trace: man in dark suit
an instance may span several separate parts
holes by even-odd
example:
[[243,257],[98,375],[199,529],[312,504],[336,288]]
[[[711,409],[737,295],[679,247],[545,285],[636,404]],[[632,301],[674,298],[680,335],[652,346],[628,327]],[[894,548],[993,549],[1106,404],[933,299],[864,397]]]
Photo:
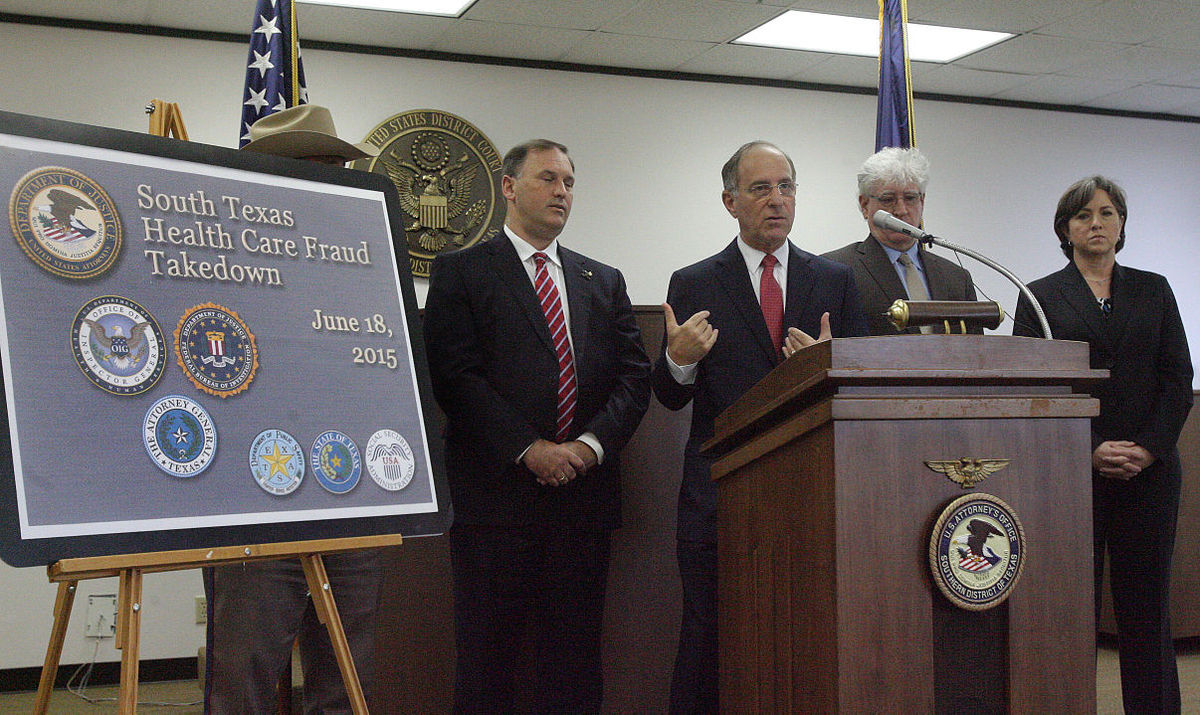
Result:
[[[851,267],[866,313],[871,335],[896,335],[899,331],[884,317],[887,310],[896,299],[922,300],[977,300],[970,273],[959,265],[930,252],[909,236],[875,226],[870,220],[878,210],[884,210],[912,225],[921,226],[926,188],[929,177],[929,162],[916,148],[902,149],[891,147],[875,153],[865,161],[858,175],[859,208],[869,228],[869,237],[823,255],[828,258]],[[925,332],[944,332],[944,328],[929,326]],[[919,333],[924,331],[917,327],[908,327],[906,333]],[[973,332],[982,333],[982,328],[972,328]]]
[[[511,712],[514,708],[516,673],[532,669],[532,703],[521,704],[538,712],[599,712],[602,697],[601,630],[611,531],[620,525],[619,453],[641,420],[649,402],[649,366],[621,272],[562,247],[558,242],[571,208],[575,169],[564,145],[536,139],[514,148],[504,157],[502,187],[507,206],[505,236],[435,259],[426,306],[425,335],[435,394],[447,416],[446,459],[455,518],[451,534],[457,656],[455,708],[458,712]],[[521,653],[532,653],[532,666],[522,663]]]
[[[679,647],[671,687],[671,712],[715,712],[718,707],[716,488],[710,479],[711,458],[700,454],[701,445],[713,435],[714,418],[796,349],[832,337],[866,335],[867,329],[850,269],[802,250],[788,240],[795,214],[795,168],[789,157],[770,143],[755,141],[740,147],[722,168],[724,206],[739,225],[739,237],[716,255],[673,273],[664,310],[667,330],[664,352],[655,366],[652,382],[657,398],[671,410],[693,403],[691,427],[686,446],[678,509],[677,550],[684,600]],[[678,324],[676,315],[688,317]]]

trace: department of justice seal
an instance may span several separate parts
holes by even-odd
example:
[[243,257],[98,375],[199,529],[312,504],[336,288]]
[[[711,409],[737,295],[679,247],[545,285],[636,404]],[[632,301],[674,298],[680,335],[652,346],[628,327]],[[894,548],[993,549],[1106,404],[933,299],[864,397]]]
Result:
[[170,475],[183,478],[195,476],[205,470],[212,462],[216,453],[217,435],[214,423],[206,410],[196,402],[183,396],[171,395],[160,399],[151,405],[144,418],[142,435],[144,444],[150,457],[159,468]]
[[355,161],[351,167],[386,175],[398,189],[412,275],[428,279],[433,258],[439,253],[457,250],[498,235],[503,224],[504,202],[500,186],[502,160],[494,145],[480,130],[462,118],[441,111],[425,109],[400,113],[384,121],[368,134],[364,141],[380,148],[379,156]]
[[966,610],[981,611],[997,606],[1008,597],[1021,574],[1026,558],[1026,544],[1024,531],[1013,509],[997,497],[980,492],[960,497],[949,503],[938,518],[930,537],[929,558],[934,581],[942,592],[952,603]]
[[379,486],[389,491],[400,491],[411,482],[415,471],[415,462],[412,451],[405,438],[395,431],[388,429],[376,431],[369,439],[365,451],[365,461],[368,473]]
[[314,476],[323,488],[335,494],[343,494],[350,491],[358,484],[361,474],[361,463],[360,454],[356,444],[347,435],[335,430],[329,430],[319,435],[312,445],[310,456]]
[[38,266],[55,275],[73,279],[90,279],[106,273],[119,257],[122,241],[122,224],[114,203],[105,190],[93,180],[79,172],[61,167],[43,167],[28,173],[17,182],[10,197],[9,216],[13,234],[23,250]]
[[249,463],[251,474],[260,487],[269,493],[279,496],[289,494],[299,488],[305,473],[305,458],[302,447],[289,433],[278,429],[266,429],[259,433],[252,442],[249,452]]
[[85,304],[78,312],[73,323],[71,340],[74,357],[82,372],[96,387],[115,395],[138,395],[152,388],[162,375],[167,363],[165,340],[159,325],[150,313],[136,302],[121,296],[110,295],[96,298]]
[[204,303],[191,308],[184,313],[174,333],[177,360],[190,380],[199,390],[224,399],[237,394],[248,388],[258,369],[258,353],[254,336],[237,313],[230,309],[213,303]]

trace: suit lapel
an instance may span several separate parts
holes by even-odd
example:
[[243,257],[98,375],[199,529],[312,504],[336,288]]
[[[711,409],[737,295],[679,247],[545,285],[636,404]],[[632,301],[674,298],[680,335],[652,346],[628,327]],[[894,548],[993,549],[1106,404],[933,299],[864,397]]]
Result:
[[[735,239],[720,255],[717,261],[717,279],[744,322],[751,330],[764,353],[770,357],[773,363],[779,362],[775,355],[778,350],[772,350],[770,335],[763,317],[761,307],[755,295],[745,261]],[[788,302],[790,303],[790,277]]]
[[907,290],[901,281],[888,255],[876,239],[869,237],[858,245],[864,267],[875,281],[877,289],[882,293],[882,299],[878,302],[888,302],[885,297],[894,295],[907,296]]
[[[1127,335],[1125,326],[1136,306],[1142,304],[1141,288],[1143,284],[1132,280],[1130,275],[1120,264],[1115,264],[1113,268],[1112,279],[1110,286],[1112,313],[1101,320],[1106,323],[1105,331],[1111,340],[1118,340]],[[1115,353],[1118,347],[1117,343],[1112,342],[1111,347]]]
[[593,272],[589,270],[583,257],[559,245],[559,255],[563,270],[563,275],[570,315],[570,333],[578,382],[582,382],[585,363],[580,357],[588,354],[587,347],[592,338],[588,331],[590,321],[592,281]]
[[786,301],[784,324],[785,328],[801,326],[804,309],[811,303],[811,295],[817,282],[814,278],[811,264],[811,256],[802,252],[789,241],[789,254],[787,274]]
[[1087,327],[1088,331],[1096,343],[1104,345],[1107,350],[1112,351],[1110,325],[1108,322],[1112,316],[1106,318],[1100,311],[1094,295],[1076,266],[1072,261],[1060,272],[1061,280],[1060,286],[1064,300],[1072,308]]
[[499,279],[511,293],[535,331],[548,350],[554,352],[546,318],[528,275],[509,239],[497,241],[487,243],[493,257],[492,263]]
[[929,259],[930,254],[922,246],[918,248],[921,259],[921,263],[925,273],[931,300],[959,300],[948,295],[949,278],[945,273],[941,264]]

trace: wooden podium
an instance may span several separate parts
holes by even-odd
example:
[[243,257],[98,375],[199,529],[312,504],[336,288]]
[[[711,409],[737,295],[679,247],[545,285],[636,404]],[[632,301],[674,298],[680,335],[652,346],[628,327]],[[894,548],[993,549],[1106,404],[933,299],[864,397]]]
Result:
[[[914,336],[838,339],[813,345],[783,363],[719,417],[707,451],[719,455],[712,472],[719,489],[720,669],[721,705],[724,712],[1026,712],[1087,713],[1095,711],[1095,632],[1093,611],[1090,422],[1099,404],[1082,390],[1108,372],[1089,369],[1086,343],[992,336]],[[930,568],[930,535],[939,514],[955,498],[974,491],[1000,498],[1016,512],[1026,535],[1025,565],[1007,600],[987,610],[967,611],[951,603],[936,586]],[[925,465],[926,460],[1009,459],[1009,465],[968,490]]]

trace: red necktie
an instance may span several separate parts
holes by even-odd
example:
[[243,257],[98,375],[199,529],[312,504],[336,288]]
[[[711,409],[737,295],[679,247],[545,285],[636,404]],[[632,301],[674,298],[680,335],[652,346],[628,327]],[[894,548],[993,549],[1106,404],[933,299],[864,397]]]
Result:
[[783,315],[784,311],[782,291],[774,275],[774,266],[779,262],[773,254],[766,254],[762,260],[762,273],[760,279],[760,301],[762,313],[771,337],[775,352],[775,357],[778,358],[783,344]]
[[572,354],[559,292],[550,276],[546,267],[547,256],[541,252],[535,252],[534,257],[536,264],[535,287],[541,306],[546,317],[559,365],[558,405],[556,438],[559,443],[566,439],[574,415],[576,403],[576,377]]

